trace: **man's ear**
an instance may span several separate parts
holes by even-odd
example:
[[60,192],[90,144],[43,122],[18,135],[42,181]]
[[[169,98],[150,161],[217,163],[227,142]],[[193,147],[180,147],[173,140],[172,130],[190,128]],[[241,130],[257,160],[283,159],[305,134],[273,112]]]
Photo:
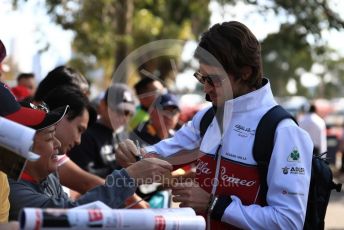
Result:
[[247,81],[250,77],[252,74],[252,68],[249,66],[244,66],[241,70],[241,78],[245,81]]

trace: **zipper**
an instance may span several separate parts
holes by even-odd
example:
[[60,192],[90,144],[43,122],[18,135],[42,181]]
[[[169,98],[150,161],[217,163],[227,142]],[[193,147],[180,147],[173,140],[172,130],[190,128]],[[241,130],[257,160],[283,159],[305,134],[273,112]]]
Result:
[[[221,155],[220,151],[222,147],[222,139],[215,153],[216,166],[214,179],[215,179],[213,184],[211,193],[211,197],[214,197],[218,186],[219,180],[218,180],[220,168],[221,159]],[[210,216],[210,212],[208,212],[207,215],[207,230],[211,230],[210,223],[211,219]]]

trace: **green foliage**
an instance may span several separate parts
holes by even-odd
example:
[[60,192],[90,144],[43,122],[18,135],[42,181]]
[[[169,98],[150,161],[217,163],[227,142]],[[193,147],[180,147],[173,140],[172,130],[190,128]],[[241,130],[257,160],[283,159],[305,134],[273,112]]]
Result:
[[[275,89],[278,96],[287,96],[288,94],[285,87],[287,84],[290,78],[296,79],[296,82],[300,82],[299,77],[296,72],[297,68],[301,68],[308,72],[313,64],[310,45],[306,42],[305,38],[307,34],[301,32],[297,29],[297,25],[291,25],[285,24],[281,26],[281,30],[277,33],[271,34],[262,42],[262,56],[265,76],[271,79],[272,88]],[[302,85],[297,84],[299,90],[302,90]]]
[[[180,39],[184,40],[198,37],[200,32],[208,28],[210,13],[208,9],[209,0],[189,1],[169,0],[133,0],[133,5],[134,9],[133,13],[128,19],[118,18],[118,13],[123,7],[123,2],[119,1],[105,0],[97,0],[84,1],[74,0],[66,1],[46,0],[48,11],[56,23],[62,25],[64,29],[68,29],[74,31],[76,35],[73,44],[73,48],[78,57],[85,60],[84,64],[88,65],[87,60],[89,56],[96,57],[97,62],[94,67],[100,67],[104,69],[108,77],[113,73],[114,69],[115,63],[119,64],[122,60],[115,60],[117,51],[125,46],[127,53],[149,42],[165,38],[172,39]],[[128,23],[130,27],[130,32],[122,34],[118,29],[119,24],[124,22]],[[85,69],[85,66],[79,65],[83,62],[74,61],[73,63],[79,63],[77,67]],[[158,64],[156,69],[164,65]],[[123,59],[126,55],[119,57]],[[166,70],[162,70],[159,72],[166,72]]]
[[319,94],[326,98],[340,97],[344,97],[344,91],[343,87],[344,83],[344,57],[339,57],[335,50],[329,49],[323,49],[323,53],[319,59],[319,63],[323,64],[325,68],[323,73],[319,74],[322,80],[322,84],[317,90],[317,94]]
[[[125,56],[129,52],[149,42],[161,39],[197,39],[201,33],[208,27],[210,14],[208,7],[210,0],[81,0],[45,0],[48,12],[57,24],[76,33],[73,45],[75,57],[71,64],[85,72],[99,68],[103,69],[106,76],[110,77],[117,65]],[[278,33],[269,34],[262,44],[262,50],[265,75],[270,78],[275,93],[279,96],[289,95],[285,87],[290,78],[297,82],[297,94],[309,96],[322,96],[329,97],[335,93],[344,96],[344,92],[340,88],[344,81],[343,59],[335,58],[335,51],[330,51],[322,37],[322,32],[332,29],[342,30],[344,26],[343,20],[337,12],[332,0],[216,0],[220,5],[243,3],[256,6],[258,12],[264,17],[267,13],[274,12],[277,18],[283,22]],[[300,83],[300,69],[306,72],[310,71],[313,63],[318,63],[324,66],[325,72],[319,75],[322,80],[321,86],[315,90],[316,95],[311,95]],[[169,77],[171,71],[168,57],[146,63],[142,66],[151,71],[158,70],[165,77]],[[14,6],[26,0],[13,0]]]
[[[242,0],[219,0],[218,2],[222,4],[235,4],[239,2],[243,2],[257,6],[258,10],[263,17],[267,12],[272,10],[278,18],[286,21],[282,24],[278,33],[270,34],[262,43],[262,49],[264,68],[264,72],[266,76],[272,79],[271,83],[275,93],[279,96],[285,96],[289,94],[286,90],[286,85],[290,78],[297,80],[297,94],[307,96],[328,97],[335,93],[339,93],[344,96],[342,90],[332,91],[338,84],[331,81],[341,82],[340,76],[343,72],[339,69],[339,64],[343,65],[343,60],[333,60],[333,55],[327,55],[328,47],[322,36],[322,32],[332,29],[341,30],[344,28],[344,21],[336,11],[335,5],[330,7],[331,0]],[[309,91],[300,84],[300,77],[297,70],[309,71],[315,62],[322,64],[327,71],[327,74],[333,74],[330,81],[325,81],[321,75],[322,83],[317,90],[316,95],[309,95]]]

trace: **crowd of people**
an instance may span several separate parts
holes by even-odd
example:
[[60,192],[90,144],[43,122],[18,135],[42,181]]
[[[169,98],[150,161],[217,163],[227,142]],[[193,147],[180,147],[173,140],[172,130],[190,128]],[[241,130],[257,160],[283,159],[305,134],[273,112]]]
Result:
[[[202,35],[195,53],[200,65],[194,76],[202,85],[207,100],[211,102],[214,115],[204,134],[200,134],[202,119],[210,107],[203,109],[181,127],[178,121],[181,111],[176,97],[160,81],[144,77],[132,88],[125,84],[115,83],[109,86],[100,100],[94,105],[89,101],[90,86],[85,77],[75,69],[65,66],[60,66],[50,71],[36,88],[34,74],[22,74],[18,76],[18,86],[10,89],[5,83],[0,83],[0,116],[32,128],[36,130],[32,151],[41,156],[37,161],[28,161],[19,180],[8,178],[9,187],[1,186],[0,221],[18,220],[18,214],[23,207],[55,208],[70,208],[99,200],[113,208],[121,208],[136,202],[138,208],[149,208],[149,203],[135,193],[140,185],[148,182],[161,182],[161,178],[170,178],[172,171],[190,164],[195,164],[196,171],[191,182],[179,181],[169,184],[175,202],[180,203],[180,207],[190,207],[206,218],[208,227],[212,229],[302,229],[305,220],[313,150],[313,143],[308,134],[290,119],[285,119],[278,125],[274,139],[274,145],[266,180],[268,188],[266,195],[262,192],[257,164],[252,153],[256,127],[263,115],[277,104],[271,90],[270,81],[262,75],[261,48],[257,39],[247,27],[239,22],[232,21],[214,25]],[[302,174],[284,174],[283,167],[298,167],[304,169]],[[6,54],[4,45],[0,45],[1,61]],[[1,174],[1,183],[7,184],[6,177]],[[297,158],[291,156],[295,151],[299,154]]]
[[[33,74],[19,74],[18,79],[18,85],[10,88],[3,81],[0,85],[1,116],[8,119],[32,128],[36,130],[32,151],[40,155],[40,159],[33,162],[27,162],[19,180],[7,178],[5,174],[1,173],[1,209],[1,223],[13,220],[18,220],[18,215],[21,209],[25,207],[56,208],[70,208],[94,201],[100,200],[113,208],[118,208],[141,200],[135,193],[137,186],[144,182],[146,178],[169,173],[173,167],[168,163],[159,159],[150,158],[144,159],[124,169],[116,165],[114,151],[120,141],[128,137],[129,133],[125,132],[125,126],[134,114],[136,109],[135,94],[127,85],[118,83],[111,85],[95,109],[89,101],[89,84],[84,76],[75,69],[65,66],[59,66],[48,73],[36,88]],[[148,208],[148,204],[143,201],[134,207],[139,208]],[[6,50],[1,42],[1,51],[4,59]],[[107,180],[116,181],[115,186]],[[66,193],[67,188],[74,192]]]

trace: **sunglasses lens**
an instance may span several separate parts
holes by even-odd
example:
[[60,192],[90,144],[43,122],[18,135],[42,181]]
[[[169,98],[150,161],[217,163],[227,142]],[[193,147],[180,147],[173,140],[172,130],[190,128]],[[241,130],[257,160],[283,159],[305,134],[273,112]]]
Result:
[[115,111],[117,112],[116,113],[119,115],[128,117],[133,115],[133,113],[129,110],[125,110],[119,109]]
[[173,115],[175,115],[180,112],[179,111],[178,109],[174,109],[172,112]]
[[207,76],[202,77],[204,78],[204,82],[206,82],[212,86],[214,86],[214,83],[211,77]]
[[37,105],[37,108],[40,110],[42,110],[46,112],[47,113],[49,113],[49,109],[46,103],[45,102],[41,102],[43,103]]
[[179,113],[179,109],[175,107],[164,107],[166,108],[162,108],[163,114],[168,115],[166,116],[175,115],[178,113]]
[[205,83],[204,75],[203,77],[199,72],[195,72],[197,73],[194,73],[194,77],[202,84],[206,84]]
[[205,84],[207,82],[209,85],[217,87],[222,85],[221,84],[223,80],[219,75],[202,75],[201,73],[197,72],[194,75],[198,81],[202,84]]
[[126,110],[127,111],[125,111],[122,113],[126,116],[132,116],[132,113],[131,112]]

